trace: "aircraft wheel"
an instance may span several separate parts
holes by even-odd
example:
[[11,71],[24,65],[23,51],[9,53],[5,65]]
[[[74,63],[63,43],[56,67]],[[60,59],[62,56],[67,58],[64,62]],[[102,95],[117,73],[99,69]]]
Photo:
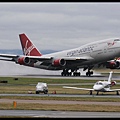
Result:
[[92,90],[90,90],[90,95],[92,95]]
[[64,72],[61,73],[62,76],[66,76],[66,73]]
[[117,95],[119,95],[119,91],[117,91]]
[[73,76],[80,76],[80,72],[75,72],[74,71]]
[[93,71],[88,71],[87,73],[86,71],[86,76],[91,76],[92,73],[93,75]]
[[90,74],[93,74],[93,71],[91,71]]
[[91,76],[90,72],[86,72],[86,76]]
[[99,93],[98,91],[96,95],[100,94]]
[[38,90],[37,92],[36,90],[36,94],[39,94]]
[[49,92],[46,90],[44,90],[44,94],[47,94]]

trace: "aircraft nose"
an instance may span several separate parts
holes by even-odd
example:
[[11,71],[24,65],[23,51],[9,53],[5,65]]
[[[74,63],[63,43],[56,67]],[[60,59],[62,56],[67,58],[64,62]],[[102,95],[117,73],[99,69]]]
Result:
[[97,91],[102,89],[103,87],[100,85],[95,85],[94,84],[93,89]]

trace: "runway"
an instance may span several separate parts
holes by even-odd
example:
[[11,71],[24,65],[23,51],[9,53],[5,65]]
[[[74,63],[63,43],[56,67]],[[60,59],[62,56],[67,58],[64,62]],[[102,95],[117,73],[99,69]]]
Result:
[[[91,76],[82,75],[80,76],[66,76],[56,75],[58,74],[55,75],[51,74],[47,75],[43,74],[25,74],[19,75],[20,74],[16,75],[3,75],[5,76],[1,75],[0,76],[3,77],[20,77],[35,78],[51,78],[55,79],[53,78],[58,79],[82,79],[97,80],[107,80],[108,78],[108,74],[99,74]],[[113,74],[112,79],[113,80],[120,80],[120,74],[116,73],[118,74]]]
[[120,98],[120,95],[116,95],[116,93],[114,94],[110,94],[112,95],[108,94],[104,93],[106,94],[101,94],[97,95],[95,94],[91,95],[87,94],[0,94],[0,96],[31,96],[36,97],[34,96],[40,97],[44,97],[42,96],[46,97],[44,96],[49,97],[95,97],[93,98],[98,97],[100,98],[101,97],[108,98],[106,97],[111,98]]
[[[82,74],[79,76],[61,76],[61,71],[48,71],[39,69],[41,70],[34,72],[34,69],[33,72],[31,72],[17,73],[7,74],[3,73],[5,74],[0,74],[1,77],[7,77],[5,76],[10,77],[21,77],[36,78],[53,78],[68,79],[82,79],[97,80],[107,80],[109,75],[110,69],[109,72],[104,72],[102,73],[94,71],[94,74],[90,76],[86,76],[86,72],[81,70],[80,70]],[[112,79],[115,80],[120,80],[120,74],[119,70],[113,70],[114,74],[113,72]]]
[[21,117],[25,117],[40,118],[120,118],[120,113],[118,112],[81,112],[65,111],[47,111],[31,110],[0,110],[0,114],[1,118],[3,115],[3,117],[7,115],[8,116],[16,117],[16,115],[19,119],[19,115]]

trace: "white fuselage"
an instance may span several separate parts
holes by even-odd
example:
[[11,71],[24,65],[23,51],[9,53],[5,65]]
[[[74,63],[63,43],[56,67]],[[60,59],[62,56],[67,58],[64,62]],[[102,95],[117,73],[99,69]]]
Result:
[[103,81],[99,81],[95,83],[93,87],[94,91],[98,91],[105,92],[110,90],[110,82],[105,81],[101,82]]
[[[104,62],[110,60],[115,58],[113,57],[119,57],[120,55],[120,40],[113,38],[115,39],[100,40],[102,41],[93,42],[82,46],[74,49],[68,50],[63,51],[50,54],[43,55],[43,57],[51,57],[55,58],[70,57],[92,57],[93,59],[82,62],[73,63],[71,66],[79,66],[79,68],[82,68],[87,65],[92,65],[93,63],[93,65]],[[37,62],[33,65],[36,67],[38,67],[44,69],[48,69],[52,70],[53,69],[54,71],[54,67],[51,66],[41,65],[42,62]]]

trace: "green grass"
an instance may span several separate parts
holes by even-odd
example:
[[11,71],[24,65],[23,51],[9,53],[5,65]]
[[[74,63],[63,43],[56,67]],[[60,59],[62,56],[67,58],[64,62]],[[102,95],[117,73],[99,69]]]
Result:
[[3,109],[7,109],[11,110],[9,109],[22,110],[43,110],[47,111],[45,110],[60,111],[58,110],[67,111],[80,111],[85,112],[83,111],[88,112],[109,112],[107,111],[112,112],[120,112],[120,107],[118,106],[102,105],[98,105],[90,104],[92,105],[77,104],[66,104],[68,105],[64,104],[47,104],[31,103],[32,104],[28,103],[17,103],[16,107],[14,107],[12,103],[2,103],[4,104],[0,104],[0,109],[5,110]]
[[46,82],[48,84],[59,84],[74,83],[82,83],[93,82],[93,83],[98,80],[89,80],[85,79],[87,80],[82,79],[84,80],[78,79],[59,79],[55,78],[57,79],[53,78],[25,78],[21,77],[23,78],[19,77],[18,80],[14,80],[16,79],[13,77],[0,77],[0,81],[6,80],[5,81],[7,80],[9,84],[14,84],[12,85],[17,84],[23,84],[21,85],[30,84],[37,84],[37,82]]

